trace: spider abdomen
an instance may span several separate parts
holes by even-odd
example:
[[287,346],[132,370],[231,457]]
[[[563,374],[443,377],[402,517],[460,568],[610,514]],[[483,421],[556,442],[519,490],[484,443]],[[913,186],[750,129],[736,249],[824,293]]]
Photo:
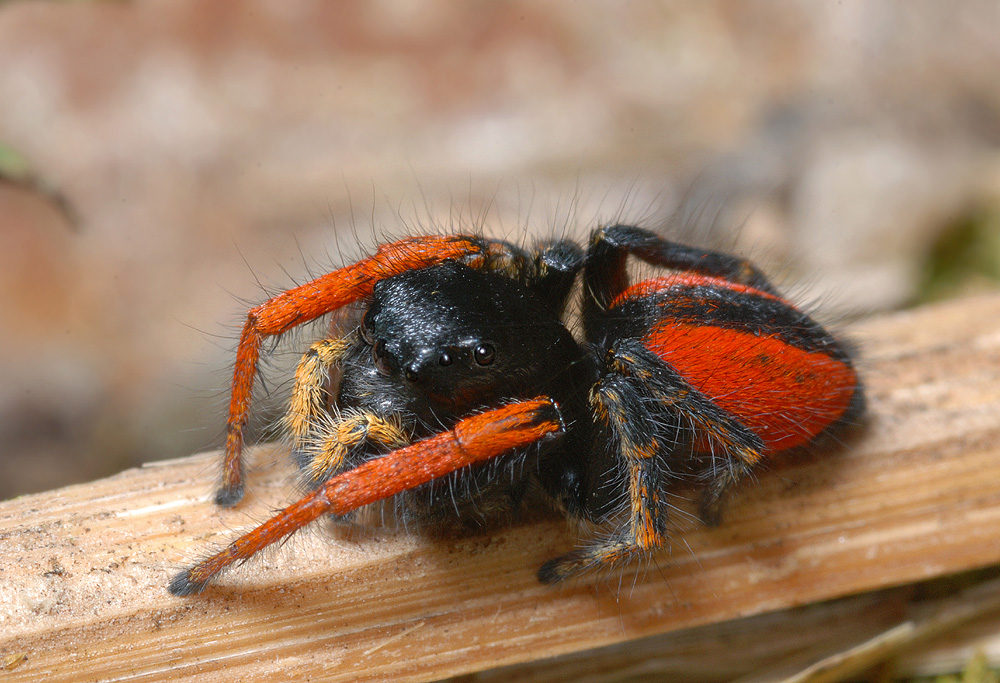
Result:
[[687,273],[644,281],[626,290],[616,299],[612,310],[614,317],[640,323],[640,329],[626,331],[636,333],[643,345],[684,378],[686,382],[761,438],[769,452],[804,446],[833,425],[843,421],[856,411],[860,393],[858,378],[845,351],[824,328],[782,298],[757,289],[716,278]]
[[758,435],[770,451],[780,451],[806,444],[846,415],[851,406],[857,385],[853,370],[846,364],[823,353],[806,351],[774,336],[760,336],[732,329],[723,330],[707,325],[678,324],[666,320],[654,327],[643,343],[685,378],[689,384]]

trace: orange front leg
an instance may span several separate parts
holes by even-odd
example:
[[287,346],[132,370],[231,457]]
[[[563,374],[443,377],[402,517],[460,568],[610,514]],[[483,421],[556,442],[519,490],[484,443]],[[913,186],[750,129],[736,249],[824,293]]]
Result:
[[343,515],[364,506],[412,489],[463,468],[539,442],[548,437],[562,433],[565,428],[558,408],[550,398],[540,398],[514,403],[463,419],[452,429],[370,461],[330,479],[322,486],[287,508],[254,530],[239,537],[225,549],[179,573],[169,585],[169,592],[179,596],[200,592],[219,573],[235,563],[245,561],[263,548],[280,541],[325,514]]

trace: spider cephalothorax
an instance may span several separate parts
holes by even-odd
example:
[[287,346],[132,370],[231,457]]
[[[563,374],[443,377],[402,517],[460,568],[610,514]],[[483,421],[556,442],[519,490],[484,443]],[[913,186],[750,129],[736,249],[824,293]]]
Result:
[[[337,405],[416,416],[432,430],[475,409],[489,406],[497,396],[528,398],[547,391],[555,378],[565,379],[582,355],[577,343],[555,315],[523,285],[499,273],[486,272],[452,261],[411,272],[377,283],[370,306],[361,323],[356,358],[344,367]],[[368,403],[382,391],[406,393],[407,399],[403,404],[376,406]]]
[[[405,516],[435,522],[447,517],[493,518],[515,514],[529,488],[543,492],[570,516],[611,525],[611,534],[544,564],[538,578],[546,584],[651,553],[666,543],[668,496],[682,479],[701,483],[704,521],[717,522],[725,492],[775,452],[806,446],[862,414],[864,396],[848,355],[829,333],[783,298],[754,266],[731,255],[682,246],[635,227],[618,225],[594,231],[586,250],[567,240],[543,245],[530,253],[504,242],[468,235],[408,238],[381,247],[375,255],[272,298],[249,312],[237,352],[222,484],[215,500],[224,506],[236,504],[243,496],[243,436],[262,340],[355,302],[363,305],[359,321],[340,336],[315,342],[299,363],[285,421],[295,455],[313,489],[306,496],[226,548],[176,576],[169,589],[178,596],[200,591],[221,571],[326,514],[342,515],[391,497]],[[629,255],[665,270],[661,276],[630,284],[627,268]],[[565,320],[567,304],[581,277],[580,340],[572,335]]]

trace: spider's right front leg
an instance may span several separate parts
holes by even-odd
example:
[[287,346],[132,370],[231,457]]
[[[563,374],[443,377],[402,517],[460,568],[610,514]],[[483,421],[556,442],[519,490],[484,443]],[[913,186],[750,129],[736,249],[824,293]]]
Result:
[[425,268],[447,260],[459,260],[475,268],[488,268],[498,260],[509,259],[508,250],[497,242],[465,235],[408,238],[382,246],[373,256],[327,274],[280,294],[250,310],[240,336],[232,384],[221,486],[215,496],[216,504],[229,507],[242,500],[244,489],[244,465],[242,456],[244,436],[262,343],[266,337],[280,335],[295,327],[371,295],[378,281],[412,270]]

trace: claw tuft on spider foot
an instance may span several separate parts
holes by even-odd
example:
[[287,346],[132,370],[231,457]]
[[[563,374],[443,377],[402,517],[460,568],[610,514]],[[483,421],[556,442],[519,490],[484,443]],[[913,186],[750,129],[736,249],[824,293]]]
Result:
[[233,507],[241,501],[244,495],[244,487],[240,485],[231,488],[221,487],[216,491],[214,498],[215,504],[221,507],[228,508]]

